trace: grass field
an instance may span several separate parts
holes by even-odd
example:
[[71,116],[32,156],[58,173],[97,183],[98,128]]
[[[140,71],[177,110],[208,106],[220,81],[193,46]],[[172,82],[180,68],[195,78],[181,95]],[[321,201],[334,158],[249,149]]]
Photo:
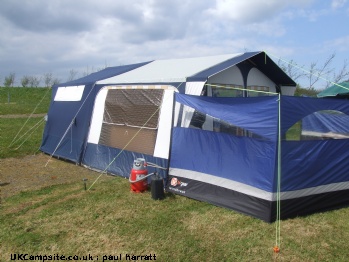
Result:
[[[45,88],[0,88],[0,158],[11,157],[18,157],[33,154],[38,151],[41,142],[43,129],[45,124],[43,116],[35,117],[39,114],[43,114],[47,113],[51,97],[51,89]],[[8,94],[10,94],[10,101],[8,101]]]
[[281,222],[282,238],[281,253],[274,255],[272,249],[274,244],[275,226],[228,210],[179,196],[169,195],[162,201],[153,201],[149,192],[141,194],[130,193],[127,179],[115,178],[106,182],[100,182],[89,191],[84,191],[81,183],[73,183],[48,187],[40,190],[21,193],[7,199],[1,206],[0,225],[0,253],[3,257],[1,261],[8,261],[11,254],[20,253],[50,255],[54,254],[86,256],[90,254],[101,259],[103,255],[133,254],[138,255],[155,254],[158,261],[347,261],[348,251],[349,227],[348,222],[349,208]]
[[35,154],[39,149],[41,142],[42,138],[42,134],[45,123],[43,117],[35,117],[33,118],[23,117],[21,118],[0,118],[0,158],[15,157],[21,157],[30,154]]
[[[348,261],[349,251],[348,247],[349,235],[349,208],[281,221],[281,253],[273,254],[276,232],[274,223],[270,224],[229,210],[168,193],[163,201],[153,201],[150,192],[135,194],[130,192],[128,181],[119,177],[113,177],[106,180],[102,179],[95,184],[90,191],[85,191],[80,181],[58,184],[19,193],[2,200],[0,207],[0,261],[10,261],[13,254],[78,256],[83,259],[93,255],[94,260],[103,261],[103,256],[122,255],[122,261],[126,261],[126,254],[137,255],[156,255],[156,261]],[[14,149],[23,142],[18,141],[9,151],[8,146],[27,118],[0,118],[1,135],[1,158],[18,157],[14,160],[17,165],[23,165],[22,156],[34,154],[38,150],[43,126],[38,127],[34,133],[25,141],[20,149]],[[24,111],[18,111],[18,115],[30,113],[35,103],[23,102],[26,106]],[[73,164],[59,161],[61,165],[86,171],[84,167],[77,167]],[[51,170],[42,172],[70,172],[52,165]],[[33,127],[41,118],[34,118],[27,122]],[[90,170],[90,175],[97,178],[98,174]],[[5,186],[0,180],[0,189]],[[4,110],[1,103],[0,112]],[[7,172],[1,168],[1,172]]]
[[51,97],[51,89],[47,88],[20,88],[16,87],[8,88],[0,87],[0,115],[17,114],[33,114],[47,113]]

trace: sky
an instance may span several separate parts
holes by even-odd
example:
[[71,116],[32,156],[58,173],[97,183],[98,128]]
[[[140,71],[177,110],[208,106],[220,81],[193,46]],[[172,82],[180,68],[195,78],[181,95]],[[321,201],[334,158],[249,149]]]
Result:
[[[0,85],[4,83],[4,78],[11,73],[15,73],[16,84],[20,87],[20,79],[25,75],[39,77],[49,73],[62,82],[67,81],[71,70],[77,72],[77,78],[109,66],[116,66],[160,59],[169,59],[239,53],[249,51],[265,51],[276,63],[281,60],[287,62],[291,61],[306,70],[315,62],[322,65],[330,55],[336,53],[331,65],[337,72],[349,58],[349,0],[219,0],[69,0],[0,0]],[[319,83],[317,87],[320,88],[327,83]]]

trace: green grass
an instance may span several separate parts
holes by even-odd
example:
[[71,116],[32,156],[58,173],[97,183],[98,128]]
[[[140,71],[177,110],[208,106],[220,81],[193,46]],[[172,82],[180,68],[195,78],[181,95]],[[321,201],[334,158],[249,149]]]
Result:
[[[21,157],[27,155],[33,154],[38,151],[41,143],[43,131],[45,123],[42,117],[33,117],[29,118],[29,115],[34,114],[43,114],[48,112],[49,105],[51,97],[51,89],[45,88],[2,88],[0,90],[0,116],[13,115],[28,115],[28,117],[12,118],[0,118],[0,158],[13,157]],[[8,94],[10,94],[10,103],[8,103]]]
[[290,128],[289,129],[286,134],[286,140],[290,140],[297,141],[301,140],[301,132],[302,130],[301,125],[301,121],[299,121]]
[[3,261],[7,261],[12,253],[45,254],[77,255],[82,256],[90,254],[94,256],[125,254],[145,255],[151,253],[156,255],[158,261],[321,261],[347,261],[347,242],[349,238],[349,224],[347,220],[349,209],[345,209],[312,215],[307,217],[287,220],[281,222],[281,234],[282,238],[281,253],[275,255],[272,250],[275,236],[275,226],[235,212],[176,195],[169,195],[162,201],[152,201],[150,191],[140,194],[130,193],[128,181],[117,177],[107,182],[99,182],[89,191],[84,191],[80,183],[54,186],[35,191],[21,193],[7,199],[0,208],[0,251]]
[[[281,221],[281,252],[275,255],[272,250],[275,243],[275,224],[269,224],[233,211],[168,193],[163,201],[152,201],[150,192],[135,194],[130,192],[128,181],[119,177],[115,177],[102,182],[97,182],[90,191],[84,191],[81,181],[47,187],[39,190],[22,192],[2,200],[0,207],[0,261],[9,261],[12,253],[26,253],[32,255],[72,255],[85,256],[90,254],[102,261],[102,256],[123,254],[125,261],[125,254],[144,255],[151,253],[156,255],[157,261],[347,261],[349,254],[348,248],[349,232],[349,208]],[[40,146],[43,124],[30,136],[17,141],[10,147],[11,142],[28,118],[0,118],[0,158],[17,157],[34,154]],[[41,97],[37,93],[36,101],[27,102],[23,95],[20,103],[25,105],[17,114],[30,114]],[[39,122],[42,118],[31,118],[23,130],[27,130]],[[0,112],[5,112],[5,106],[1,101]],[[27,94],[28,100],[33,98],[34,94]],[[38,89],[29,89],[36,93]],[[15,89],[20,93],[25,91]],[[42,112],[48,112],[46,107]],[[1,172],[7,171],[0,168]]]
[[19,87],[8,88],[0,87],[0,115],[17,114],[29,114],[33,113],[37,114],[42,113],[47,113],[51,97],[51,89],[47,88],[17,88]]
[[27,155],[31,155],[37,152],[41,144],[42,136],[45,123],[42,117],[37,117],[33,118],[0,118],[0,158],[15,157],[22,157]]

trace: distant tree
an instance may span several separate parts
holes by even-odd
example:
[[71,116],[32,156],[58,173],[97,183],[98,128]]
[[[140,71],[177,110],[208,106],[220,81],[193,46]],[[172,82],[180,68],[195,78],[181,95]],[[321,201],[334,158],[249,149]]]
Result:
[[288,61],[287,63],[280,59],[279,58],[278,65],[278,66],[289,76],[296,82],[300,79],[306,75],[304,71],[304,65],[300,66],[293,60]]
[[30,77],[26,75],[21,78],[21,83],[22,87],[27,87],[28,86],[30,81]]
[[317,62],[319,61],[311,62],[309,68],[306,68],[304,65],[300,66],[296,64],[293,60],[287,62],[280,59],[278,62],[279,67],[283,69],[296,83],[303,79],[307,82],[306,87],[298,87],[298,91],[303,93],[307,89],[306,95],[313,94],[317,90],[326,88],[334,83],[338,83],[343,81],[349,77],[349,67],[348,60],[344,60],[343,66],[337,71],[332,65],[334,58],[335,60],[336,55],[337,54],[333,53],[322,63]]
[[46,73],[43,75],[43,79],[45,86],[45,87],[49,87],[52,86],[53,82],[53,77],[52,73]]
[[333,84],[333,82],[336,83],[344,82],[345,81],[349,81],[349,77],[348,60],[344,60],[343,66],[341,67],[339,71],[333,73],[333,75],[331,79],[334,79],[330,82],[327,82],[326,88]]
[[4,82],[4,86],[7,87],[13,87],[15,80],[15,73],[10,73],[9,75],[5,77]]
[[78,73],[78,71],[73,69],[72,68],[69,72],[69,75],[67,81],[70,81],[75,80]]
[[54,78],[52,81],[52,85],[55,85],[60,83],[60,80],[58,78]]
[[316,97],[317,95],[320,91],[321,90],[317,90],[313,88],[303,88],[298,85],[297,85],[294,96],[301,96]]
[[309,83],[308,88],[311,89],[315,88],[315,84],[321,79],[325,80],[328,79],[329,75],[333,73],[334,69],[331,65],[332,62],[335,57],[335,53],[332,53],[325,61],[323,64],[318,65],[317,61],[310,64],[309,72],[307,75]]
[[90,68],[91,67],[87,66],[86,69],[82,74],[84,76],[86,76],[94,72],[95,72],[94,67]]
[[30,87],[38,87],[41,81],[41,79],[39,77],[35,76],[30,76],[29,79],[29,83]]

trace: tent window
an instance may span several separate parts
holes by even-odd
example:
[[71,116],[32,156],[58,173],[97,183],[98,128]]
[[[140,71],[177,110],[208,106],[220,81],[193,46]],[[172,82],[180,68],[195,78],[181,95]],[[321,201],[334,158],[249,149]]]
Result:
[[[236,126],[221,119],[216,118],[187,106],[189,109],[186,111],[192,112],[189,117],[191,118],[189,126],[183,125],[180,120],[175,123],[175,127],[182,127],[195,129],[199,129],[203,130],[229,134],[235,136],[242,136],[254,138],[259,139],[263,139],[263,137],[241,127]],[[177,114],[182,114],[179,110]],[[210,125],[211,122],[212,128]]]
[[[217,84],[212,84],[211,89],[212,87],[212,96],[215,97],[242,97],[247,96],[244,94],[244,87],[241,85],[237,85]],[[270,88],[266,86],[259,86],[253,85],[255,86],[249,86],[245,89],[248,90],[253,90],[251,91],[245,91],[246,92],[248,97],[253,97],[269,95],[265,93],[262,92],[269,92]],[[252,92],[254,91],[260,91],[258,92]]]
[[244,87],[240,85],[235,85],[217,84],[212,84],[212,96],[215,97],[243,97],[243,90],[242,90]]
[[162,100],[164,89],[112,89],[108,91],[105,103],[105,107],[101,134],[99,143],[104,145],[147,154],[153,154],[155,146],[158,125],[159,113],[159,109]]
[[81,101],[82,96],[84,91],[85,85],[81,85],[79,86],[74,86],[58,87],[54,100],[55,101]]
[[269,87],[263,86],[248,86],[247,89],[248,90],[261,91],[259,92],[248,91],[247,94],[248,97],[253,97],[262,96],[269,95],[265,93],[262,92],[269,92]]
[[323,110],[321,111],[315,112],[305,117],[301,120],[296,123],[287,131],[286,136],[286,140],[293,140],[297,141],[302,140],[315,140],[338,139],[349,139],[349,116],[339,111],[331,110]]

